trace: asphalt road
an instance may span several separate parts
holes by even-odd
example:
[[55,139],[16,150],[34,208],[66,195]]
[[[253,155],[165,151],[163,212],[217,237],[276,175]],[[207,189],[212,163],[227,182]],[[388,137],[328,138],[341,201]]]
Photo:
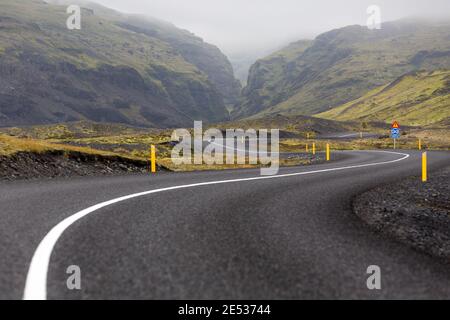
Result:
[[[44,237],[63,220],[86,208],[105,201],[139,192],[189,184],[236,179],[257,178],[226,183],[202,185],[147,194],[103,207],[70,224],[57,240],[49,261],[48,278],[45,284],[48,299],[240,299],[244,299],[450,298],[450,268],[442,262],[373,232],[351,212],[351,200],[356,195],[381,184],[394,183],[401,178],[420,174],[420,152],[407,152],[410,158],[398,154],[360,151],[356,152],[342,152],[336,161],[321,165],[280,169],[281,177],[260,179],[259,170],[224,171],[174,174],[164,173],[153,176],[132,176],[9,182],[0,182],[0,299],[22,299],[31,260]],[[66,288],[66,268],[71,265],[80,265],[82,275],[81,290],[72,292]],[[372,291],[366,288],[366,270],[369,265],[379,265],[382,272],[382,290]],[[450,165],[450,152],[429,152],[430,171]]]

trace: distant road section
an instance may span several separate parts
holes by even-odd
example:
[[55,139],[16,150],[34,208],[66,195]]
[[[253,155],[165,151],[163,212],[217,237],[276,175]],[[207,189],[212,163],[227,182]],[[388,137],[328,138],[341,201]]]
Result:
[[[320,135],[317,137],[320,139],[344,140],[348,140],[361,139],[361,133],[359,132],[344,132],[342,133],[336,133],[332,134]],[[379,138],[380,136],[379,134],[373,133],[369,133],[363,132],[362,134],[362,138],[366,139],[371,138]]]

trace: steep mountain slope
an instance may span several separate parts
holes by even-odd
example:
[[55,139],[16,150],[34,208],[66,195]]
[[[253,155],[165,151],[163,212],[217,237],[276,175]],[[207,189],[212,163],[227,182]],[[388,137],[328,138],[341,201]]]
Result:
[[[130,31],[156,38],[169,44],[188,62],[192,64],[205,74],[223,96],[225,104],[230,105],[237,103],[242,88],[239,80],[235,79],[232,66],[227,57],[215,46],[204,42],[201,38],[197,37],[188,31],[177,28],[172,24],[149,17],[132,15],[121,15],[116,17],[119,26]],[[86,3],[85,7],[98,8],[95,4]],[[96,11],[103,12],[103,10],[96,9]],[[74,0],[67,0],[71,3]]]
[[336,120],[380,121],[391,122],[396,119],[405,125],[417,126],[415,125],[428,125],[440,122],[450,118],[450,69],[445,71],[423,72],[414,72],[401,77],[393,82],[375,89],[358,99],[326,112],[317,115],[317,117]]
[[247,84],[242,93],[244,98],[241,105],[235,109],[235,113],[232,118],[236,118],[247,115],[254,114],[266,108],[277,104],[288,98],[285,88],[279,81],[284,78],[288,81],[295,81],[295,60],[297,56],[302,54],[311,44],[311,41],[300,41],[290,45],[284,50],[275,53],[263,60],[257,61],[250,69]]
[[47,3],[39,0],[1,0],[0,8],[0,126],[39,124],[83,120],[114,122],[157,127],[191,125],[194,118],[209,121],[219,121],[229,118],[224,104],[233,102],[239,90],[233,75],[231,65],[223,54],[215,47],[205,43],[187,31],[177,29],[173,25],[156,20],[124,15],[94,4],[82,4],[82,30],[68,30],[66,26],[67,14],[66,7]]
[[408,72],[421,69],[429,70],[450,68],[450,23],[435,23],[413,20],[402,20],[383,24],[382,30],[371,30],[362,26],[351,26],[324,33],[311,42],[301,42],[290,46],[271,56],[256,63],[250,71],[249,81],[240,104],[233,115],[234,119],[253,115],[260,116],[267,114],[304,114],[309,115],[325,111],[357,98],[377,87],[385,84]]

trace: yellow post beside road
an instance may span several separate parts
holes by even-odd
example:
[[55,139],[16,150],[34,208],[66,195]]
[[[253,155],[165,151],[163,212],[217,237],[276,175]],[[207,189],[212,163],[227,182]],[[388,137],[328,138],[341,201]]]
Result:
[[327,143],[326,148],[326,161],[330,161],[330,144]]
[[421,150],[422,150],[422,142],[420,138],[418,141],[418,149]]
[[427,182],[427,152],[424,152],[422,155],[422,182]]
[[310,152],[309,151],[309,146],[310,145],[306,144],[306,153]]
[[156,173],[156,149],[155,145],[151,145],[151,154],[150,158],[151,164],[151,173]]
[[312,152],[314,156],[316,153],[316,145],[314,142],[312,145]]

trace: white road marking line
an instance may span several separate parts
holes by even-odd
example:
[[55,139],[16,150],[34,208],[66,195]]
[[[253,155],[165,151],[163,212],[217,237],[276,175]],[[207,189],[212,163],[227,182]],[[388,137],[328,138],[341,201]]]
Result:
[[110,200],[90,207],[78,212],[55,225],[39,244],[32,258],[26,279],[23,300],[47,300],[47,277],[49,264],[52,252],[56,243],[66,229],[79,220],[89,214],[107,206],[135,198],[161,192],[187,188],[230,183],[281,178],[310,174],[344,170],[367,167],[389,164],[399,162],[405,160],[411,156],[409,154],[386,151],[365,151],[368,152],[383,152],[393,154],[402,155],[403,157],[398,159],[389,161],[342,167],[301,172],[271,176],[265,176],[227,180],[214,181],[184,185],[162,188],[129,195]]
[[339,136],[338,138],[343,138],[353,136],[360,135],[357,133],[350,133],[352,134],[347,134]]

